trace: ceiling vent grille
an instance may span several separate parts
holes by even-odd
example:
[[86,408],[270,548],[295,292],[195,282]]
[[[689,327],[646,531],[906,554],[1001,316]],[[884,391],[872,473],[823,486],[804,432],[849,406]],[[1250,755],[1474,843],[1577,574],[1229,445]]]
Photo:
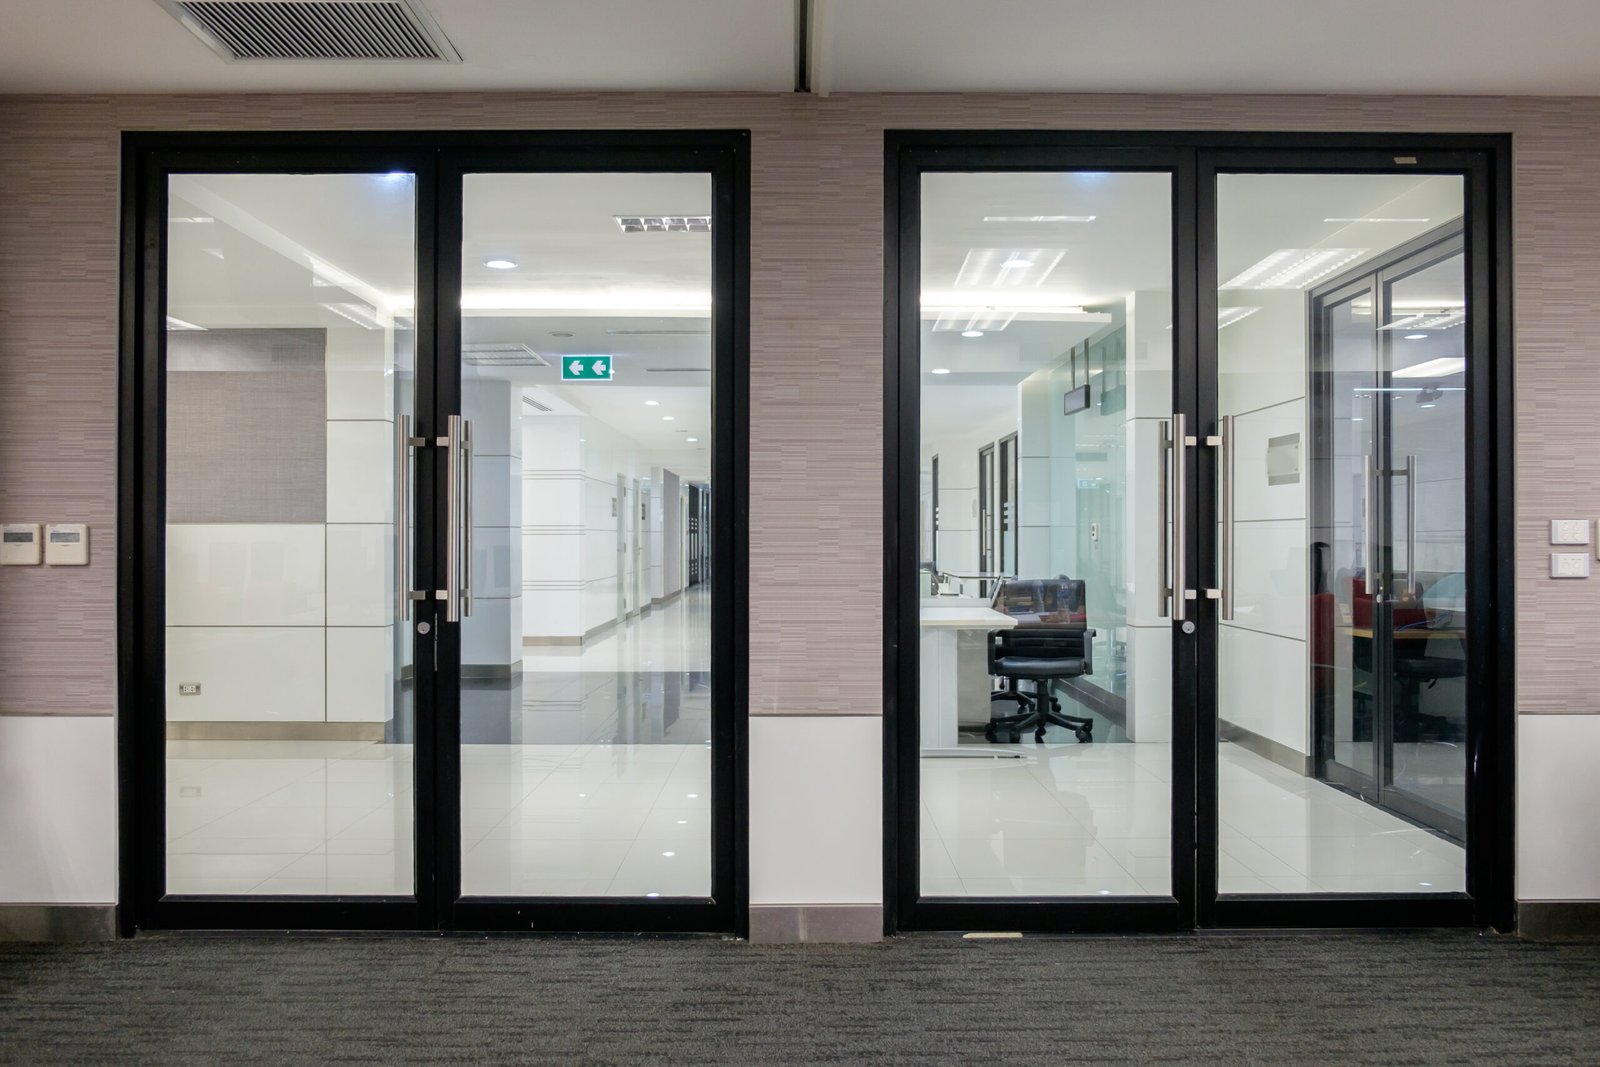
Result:
[[547,367],[551,364],[542,356],[524,344],[512,343],[471,343],[462,345],[462,359],[467,364],[477,366],[504,367]]
[[417,0],[157,0],[220,55],[229,60],[326,61],[460,61],[460,56]]

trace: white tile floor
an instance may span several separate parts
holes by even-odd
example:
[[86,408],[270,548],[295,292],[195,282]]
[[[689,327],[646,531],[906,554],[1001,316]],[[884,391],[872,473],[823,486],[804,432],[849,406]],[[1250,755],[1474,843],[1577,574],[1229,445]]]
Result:
[[[1089,896],[1166,895],[1170,888],[1170,747],[1164,744],[1097,744],[1023,745],[1024,759],[924,758],[922,762],[921,888],[929,896]],[[1220,830],[1219,889],[1223,894],[1334,892],[1458,892],[1464,889],[1464,853],[1458,846],[1313,779],[1299,776],[1236,746],[1224,745],[1220,753]]]

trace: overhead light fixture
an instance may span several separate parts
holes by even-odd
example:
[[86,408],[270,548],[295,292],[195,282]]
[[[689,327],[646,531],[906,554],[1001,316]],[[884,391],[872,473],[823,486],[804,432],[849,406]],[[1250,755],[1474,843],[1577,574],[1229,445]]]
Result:
[[696,443],[699,439],[695,437],[688,437],[686,439],[688,443]]
[[1406,334],[1403,339],[1410,341],[1426,339],[1429,335],[1426,333],[1413,333],[1411,334]]
[[1237,323],[1262,309],[1258,306],[1233,306],[1218,308],[1217,328],[1220,330]]
[[579,316],[587,312],[619,312],[631,316],[659,315],[664,316],[703,317],[712,310],[711,292],[676,289],[505,289],[485,287],[481,289],[469,289],[461,295],[461,309],[466,312],[490,313],[539,312]]
[[961,336],[968,338],[979,338],[984,336],[984,331],[976,329],[969,329],[962,332]]
[[503,258],[492,258],[484,261],[484,266],[497,270],[508,270],[516,268],[519,265],[514,261]]
[[972,248],[967,253],[955,281],[956,289],[998,287],[1009,289],[1038,287],[1064,256],[1066,250],[1061,248]]
[[711,215],[618,215],[612,216],[623,233],[665,232],[709,232],[711,228]]
[[652,399],[644,401],[645,406],[659,406],[659,401]]
[[1464,372],[1467,361],[1461,357],[1443,357],[1395,370],[1391,376],[1395,378],[1422,378],[1445,377]]
[[1271,253],[1222,285],[1221,289],[1291,290],[1302,289],[1366,254],[1367,248],[1285,248]]
[[1323,219],[1323,223],[1428,223],[1432,219],[1420,217],[1328,217]]
[[947,375],[951,373],[950,369],[946,368],[933,368],[930,373],[937,375]]
[[211,224],[215,222],[214,216],[198,216],[169,216],[168,222],[172,224]]
[[1021,215],[1015,216],[997,215],[991,216],[987,215],[982,218],[985,223],[1086,223],[1094,221],[1098,217],[1094,215]]
[[340,302],[338,303],[321,303],[321,307],[367,329],[383,329],[386,323],[378,316],[376,309],[366,303]]
[[675,417],[670,415],[662,416],[662,421],[675,421]]
[[550,367],[549,361],[525,344],[513,343],[466,343],[461,346],[462,359],[467,365],[509,367],[515,366],[528,367]]
[[204,332],[206,328],[178,318],[168,315],[166,319],[167,330],[172,332],[191,331],[199,331]]
[[1401,330],[1443,330],[1463,325],[1466,318],[1465,308],[1450,308],[1446,307],[1409,312],[1384,325],[1379,329],[1388,331]]

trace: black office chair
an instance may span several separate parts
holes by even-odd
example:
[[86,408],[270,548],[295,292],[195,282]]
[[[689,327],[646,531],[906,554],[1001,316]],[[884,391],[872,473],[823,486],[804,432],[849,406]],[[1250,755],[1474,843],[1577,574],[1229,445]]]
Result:
[[[1097,631],[1081,626],[1028,625],[990,633],[987,665],[991,675],[1009,680],[1011,689],[995,696],[1013,699],[1021,705],[1018,715],[993,717],[984,730],[987,741],[1019,743],[1024,733],[1033,728],[1036,743],[1044,742],[1046,727],[1052,724],[1073,730],[1079,743],[1092,743],[1092,719],[1065,714],[1051,690],[1052,681],[1092,674],[1092,640]],[[1033,694],[1025,694],[1019,689],[1021,681],[1033,681]]]

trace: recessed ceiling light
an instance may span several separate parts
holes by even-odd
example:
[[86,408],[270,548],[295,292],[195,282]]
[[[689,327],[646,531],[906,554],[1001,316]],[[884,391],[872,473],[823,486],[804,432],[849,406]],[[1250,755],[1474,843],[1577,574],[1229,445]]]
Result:
[[659,892],[649,892],[645,894],[646,898],[653,899],[659,898],[660,894]]
[[613,217],[619,228],[625,233],[662,232],[709,232],[711,227],[711,217],[706,215],[669,216],[665,215],[648,215],[626,216],[618,215]]
[[508,270],[516,268],[519,265],[514,261],[502,258],[492,258],[484,261],[484,265],[489,268],[499,270]]
[[1424,333],[1413,333],[1404,335],[1404,339],[1409,341],[1412,340],[1419,340],[1428,338],[1428,334]]
[[966,338],[978,338],[984,336],[984,331],[975,329],[963,331],[961,335]]
[[674,421],[675,417],[670,415],[661,416],[663,421]]
[[1085,223],[1094,221],[1097,216],[1091,215],[1029,215],[1009,216],[997,215],[983,217],[983,222],[994,223]]
[[1006,259],[1002,264],[1002,269],[1011,270],[1015,270],[1027,268],[1033,266],[1033,260],[1020,256],[1013,256]]
[[937,375],[946,375],[952,372],[947,368],[933,368],[930,373]]
[[659,406],[659,401],[652,399],[644,401],[645,406]]
[[1038,288],[1065,255],[1065,248],[989,248],[970,248],[957,274],[954,284],[956,289],[978,289],[996,287],[1011,289]]
[[1432,219],[1419,217],[1327,217],[1322,220],[1326,223],[1428,223]]
[[694,437],[689,437],[686,439],[688,443],[694,443],[698,442],[698,438]]
[[1443,357],[1393,371],[1393,378],[1421,378],[1444,377],[1464,372],[1466,364],[1465,358],[1460,357]]
[[661,856],[670,858],[675,856],[675,851],[664,851]]
[[1366,254],[1367,249],[1355,248],[1286,248],[1272,252],[1222,285],[1221,289],[1302,289]]

